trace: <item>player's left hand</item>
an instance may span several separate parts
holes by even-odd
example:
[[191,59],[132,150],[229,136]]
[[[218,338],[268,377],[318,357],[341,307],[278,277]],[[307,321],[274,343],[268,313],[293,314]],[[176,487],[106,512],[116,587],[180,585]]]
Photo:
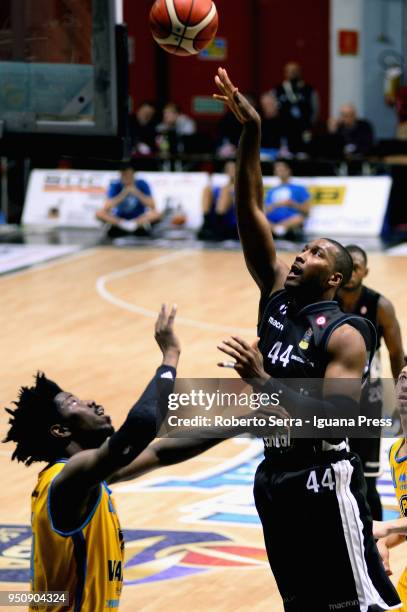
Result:
[[157,319],[155,326],[155,339],[163,354],[163,364],[176,367],[181,350],[181,346],[178,338],[174,331],[174,321],[176,314],[177,308],[175,304],[169,311],[167,304],[163,304]]
[[[263,367],[263,358],[258,346],[259,338],[251,345],[240,337],[232,336],[231,338],[222,342],[218,349],[236,361],[232,365],[242,379],[248,381],[256,379],[259,383],[266,382],[269,378]],[[229,362],[219,362],[218,367],[231,367]]]

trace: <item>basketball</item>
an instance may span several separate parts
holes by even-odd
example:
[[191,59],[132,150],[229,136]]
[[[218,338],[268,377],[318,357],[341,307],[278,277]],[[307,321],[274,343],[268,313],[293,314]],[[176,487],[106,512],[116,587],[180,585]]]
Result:
[[216,34],[218,26],[218,16],[216,7],[212,0],[156,0],[150,12],[150,26],[154,40],[165,50],[170,53],[181,56],[196,55],[212,41]]

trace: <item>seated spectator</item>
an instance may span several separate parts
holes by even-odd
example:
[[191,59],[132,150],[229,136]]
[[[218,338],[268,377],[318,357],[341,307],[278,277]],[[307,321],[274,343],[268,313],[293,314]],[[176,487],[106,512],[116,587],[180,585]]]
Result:
[[155,142],[157,120],[156,119],[156,106],[151,102],[147,101],[142,103],[134,115],[130,116],[130,131],[133,148],[135,153],[142,155],[149,155],[153,153],[156,147]]
[[282,181],[280,185],[270,190],[267,194],[265,202],[265,209],[267,217],[270,223],[273,235],[277,237],[293,238],[300,237],[305,220],[310,211],[310,195],[307,189],[301,185],[291,183],[292,171],[290,165],[285,161],[280,160],[275,163],[274,168],[274,173]]
[[369,121],[357,118],[357,114],[354,105],[350,104],[346,104],[341,107],[339,118],[331,118],[328,122],[328,130],[330,138],[333,142],[333,146],[337,149],[340,154],[346,157],[361,156],[368,154],[373,145],[373,128]]
[[161,152],[175,154],[183,151],[183,139],[196,134],[196,124],[194,120],[186,115],[180,112],[180,108],[177,104],[170,102],[164,107],[163,114],[163,121],[157,126],[156,131],[157,136],[156,141]]
[[319,111],[319,100],[318,95],[314,88],[303,80],[301,66],[296,62],[288,62],[284,68],[284,81],[273,90],[278,102],[280,116],[283,124],[289,150],[293,153],[304,151],[311,139],[311,128],[317,119]]
[[278,102],[275,96],[272,92],[265,92],[260,99],[260,105],[262,121],[262,129],[261,152],[262,156],[266,156],[273,160],[278,156],[284,135],[283,132],[281,119],[279,116]]
[[234,200],[235,180],[235,171],[236,167],[235,162],[230,161],[225,164],[224,171],[229,177],[228,183],[223,187],[213,187],[209,184],[205,189],[203,193],[202,206],[204,221],[202,226],[198,233],[198,238],[202,240],[214,240],[218,241],[227,240],[239,240]]
[[107,234],[111,237],[116,237],[128,235],[143,236],[150,236],[151,225],[160,219],[160,215],[157,211],[148,182],[135,178],[134,169],[129,163],[122,167],[120,179],[111,182],[103,208],[96,212],[96,218],[111,226]]

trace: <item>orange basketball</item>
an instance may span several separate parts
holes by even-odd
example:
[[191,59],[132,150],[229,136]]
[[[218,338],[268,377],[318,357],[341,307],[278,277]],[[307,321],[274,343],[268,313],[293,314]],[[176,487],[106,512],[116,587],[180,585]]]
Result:
[[150,25],[153,37],[160,46],[168,52],[177,55],[185,56],[197,54],[211,42],[216,34],[218,26],[218,16],[216,6],[212,0],[156,0],[150,12]]

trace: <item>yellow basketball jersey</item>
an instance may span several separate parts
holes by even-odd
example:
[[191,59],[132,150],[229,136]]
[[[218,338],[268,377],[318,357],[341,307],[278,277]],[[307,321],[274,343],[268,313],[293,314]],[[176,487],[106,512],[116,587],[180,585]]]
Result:
[[[69,608],[63,605],[52,607],[53,612],[101,612],[118,607],[123,581],[124,542],[114,504],[106,483],[101,484],[99,497],[89,516],[79,528],[71,532],[64,533],[57,530],[53,524],[49,503],[49,493],[53,479],[62,471],[67,460],[61,460],[40,472],[36,489],[32,492],[32,534],[31,583],[33,591],[68,591],[70,596]],[[39,606],[32,606],[30,610],[46,612],[51,608]]]
[[[404,439],[400,439],[392,445],[389,455],[389,459],[393,484],[400,509],[400,515],[406,517],[407,515],[407,456],[402,456],[399,452],[404,443]],[[397,586],[397,590],[403,605],[403,612],[407,612],[407,567],[403,573]]]

